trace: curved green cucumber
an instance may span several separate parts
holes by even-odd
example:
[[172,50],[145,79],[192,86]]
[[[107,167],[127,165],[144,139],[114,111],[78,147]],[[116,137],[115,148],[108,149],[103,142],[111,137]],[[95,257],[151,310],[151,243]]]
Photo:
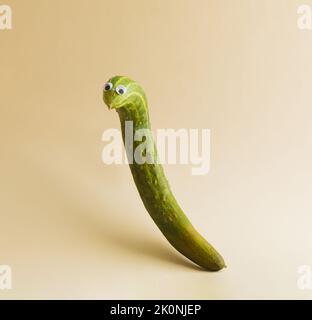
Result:
[[[161,164],[157,162],[157,152],[150,128],[150,123],[146,96],[141,86],[134,81],[126,77],[120,76],[115,76],[106,83],[103,93],[103,100],[110,109],[115,109],[118,113],[120,120],[123,138],[127,153],[129,165],[137,188],[145,207],[156,224],[173,247],[186,257],[203,268],[212,271],[218,271],[226,266],[222,257],[195,229],[180,207],[172,193]],[[140,155],[146,159],[153,159],[141,164],[134,160],[131,164],[135,151],[142,141],[132,141],[133,147],[127,143],[126,131],[125,127],[127,121],[132,121],[133,125],[132,129],[134,134],[141,129],[148,129],[145,133],[146,138],[145,143],[146,144],[145,153]]]

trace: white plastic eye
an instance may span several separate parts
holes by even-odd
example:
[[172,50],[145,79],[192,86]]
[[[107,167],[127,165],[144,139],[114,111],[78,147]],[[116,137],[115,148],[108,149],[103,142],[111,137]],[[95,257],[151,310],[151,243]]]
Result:
[[126,87],[125,87],[122,85],[118,85],[116,89],[116,92],[120,95],[121,95],[125,94],[127,90]]
[[113,88],[113,84],[110,82],[109,82],[105,84],[104,87],[104,91],[108,91],[112,89]]

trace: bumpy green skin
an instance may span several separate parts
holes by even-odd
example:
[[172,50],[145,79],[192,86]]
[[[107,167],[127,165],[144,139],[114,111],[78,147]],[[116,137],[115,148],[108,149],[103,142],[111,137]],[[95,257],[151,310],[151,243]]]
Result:
[[[139,164],[134,160],[130,167],[133,177],[138,190],[145,207],[156,224],[173,247],[189,259],[203,268],[212,271],[218,271],[226,266],[222,257],[194,228],[178,204],[170,189],[162,167],[156,160],[157,152],[151,132],[145,142],[153,144],[151,148],[147,148],[147,153],[141,155],[149,157],[155,160],[152,164],[147,163]],[[116,76],[107,81],[113,84],[112,90],[104,91],[103,98],[105,103],[111,109],[116,109],[119,115],[120,119],[124,142],[125,142],[125,121],[133,121],[133,131],[143,128],[150,128],[150,123],[146,97],[142,88],[134,81],[126,77]],[[125,143],[127,154],[132,157],[134,150],[143,142],[139,141],[133,141],[133,150]],[[122,95],[118,95],[115,90],[118,85],[122,85],[127,88],[127,92]]]

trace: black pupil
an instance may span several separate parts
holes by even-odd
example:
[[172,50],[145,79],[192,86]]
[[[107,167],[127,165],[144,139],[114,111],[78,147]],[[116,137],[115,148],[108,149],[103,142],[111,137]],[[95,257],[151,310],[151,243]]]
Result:
[[119,91],[120,94],[123,94],[124,93],[124,89],[120,88]]
[[106,84],[105,86],[105,90],[110,90],[111,86],[110,88],[110,84]]

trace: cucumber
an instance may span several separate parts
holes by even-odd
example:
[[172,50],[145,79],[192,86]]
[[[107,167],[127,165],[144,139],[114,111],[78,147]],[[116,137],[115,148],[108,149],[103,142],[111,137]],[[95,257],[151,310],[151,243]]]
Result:
[[[119,115],[123,138],[132,175],[138,191],[146,209],[160,230],[172,246],[183,255],[204,269],[211,271],[217,271],[225,268],[225,263],[222,257],[195,229],[177,202],[171,190],[162,166],[157,159],[157,150],[152,136],[148,108],[147,99],[143,89],[138,83],[127,77],[121,76],[113,76],[104,86],[103,95],[103,99],[106,105],[111,109],[115,109]],[[126,135],[126,123],[132,121],[133,134],[141,130],[145,130],[145,139],[144,143],[145,147],[140,154],[136,153],[143,141],[128,141]],[[147,161],[137,161],[137,159],[142,159]]]

